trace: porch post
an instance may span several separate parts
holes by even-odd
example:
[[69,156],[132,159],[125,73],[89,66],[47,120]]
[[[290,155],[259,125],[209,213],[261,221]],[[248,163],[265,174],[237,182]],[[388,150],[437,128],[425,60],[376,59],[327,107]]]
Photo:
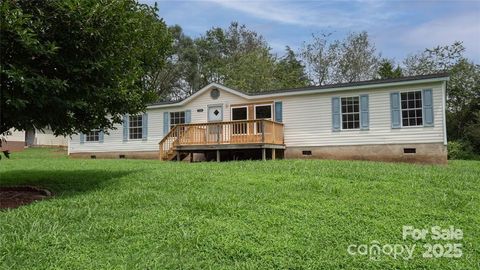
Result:
[[265,161],[266,159],[266,148],[262,148],[262,160]]
[[261,120],[262,134],[262,143],[265,143],[265,121],[263,120]]
[[[271,123],[272,127],[272,132],[271,143],[276,144],[276,136],[275,129],[276,123]],[[276,149],[272,149],[272,153],[274,153],[274,150]],[[272,154],[272,159],[275,159],[273,158],[274,154]]]
[[220,162],[221,161],[220,154],[220,150],[216,150],[216,154],[217,162]]
[[177,161],[181,161],[181,155],[180,157],[181,153],[180,151],[176,151],[177,159]]
[[272,160],[275,160],[276,158],[276,149],[272,148]]

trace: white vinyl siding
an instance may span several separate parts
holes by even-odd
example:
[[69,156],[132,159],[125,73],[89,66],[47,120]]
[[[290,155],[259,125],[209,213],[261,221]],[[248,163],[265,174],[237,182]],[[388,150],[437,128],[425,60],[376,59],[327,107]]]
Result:
[[[35,134],[34,143],[35,145],[50,146],[67,146],[68,142],[68,138],[64,136],[55,136],[51,130],[46,127],[43,131],[35,130]],[[25,141],[25,131],[19,131],[14,129],[10,129],[11,134],[6,137],[7,141]]]
[[14,142],[15,141],[25,141],[25,131],[14,130],[13,128],[9,130],[9,134],[11,135],[7,135],[6,138],[7,142],[10,141]]
[[[283,122],[285,126],[285,146],[323,146],[346,145],[379,144],[422,143],[434,143],[443,142],[443,136],[442,97],[442,82],[426,84],[367,90],[350,91],[341,95],[350,96],[369,94],[369,115],[370,119],[369,130],[352,130],[348,132],[332,132],[332,119],[331,98],[340,94],[334,92],[322,94],[286,97],[282,99],[283,103]],[[391,129],[390,92],[416,91],[429,88],[433,90],[433,102],[435,127],[425,127],[419,126],[400,129]]]

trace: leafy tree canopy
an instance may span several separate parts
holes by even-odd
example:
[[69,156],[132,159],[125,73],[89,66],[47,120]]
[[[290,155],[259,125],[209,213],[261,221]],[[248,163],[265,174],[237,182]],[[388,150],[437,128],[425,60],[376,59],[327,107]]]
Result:
[[292,49],[287,48],[285,55],[281,57],[271,53],[269,45],[261,35],[233,21],[227,29],[216,27],[212,28],[200,37],[193,39],[184,34],[180,26],[176,25],[170,28],[175,40],[172,53],[169,57],[165,68],[156,73],[156,83],[158,92],[163,99],[176,100],[184,98],[206,85],[213,82],[219,83],[249,92],[256,92],[280,88],[301,87],[309,84],[303,66]]
[[305,86],[311,84],[305,71],[305,67],[301,61],[297,57],[294,51],[288,46],[286,46],[285,55],[277,62],[275,76],[279,83],[281,88],[292,88]]
[[321,85],[333,83],[341,83],[372,79],[376,76],[377,71],[380,59],[380,55],[377,52],[373,42],[369,38],[368,33],[364,31],[359,33],[351,33],[342,40],[335,39],[331,39],[331,33],[326,34],[314,35],[311,41],[304,43],[301,52],[302,59],[306,66],[307,72],[314,85]]
[[205,35],[197,39],[195,43],[199,52],[201,81],[205,85],[212,82],[222,83],[234,88],[236,88],[251,92],[259,92],[279,87],[282,84],[277,80],[276,71],[277,60],[275,55],[271,54],[269,45],[261,35],[236,22],[232,22],[226,30],[218,27],[208,30]]
[[402,70],[400,66],[395,67],[394,69],[394,64],[392,60],[384,59],[380,62],[380,63],[377,74],[380,79],[389,79],[402,77]]
[[152,72],[161,69],[166,55],[171,48],[171,38],[165,24],[157,15],[157,8],[139,4],[133,0],[109,0],[100,2],[95,0],[31,1],[3,0],[0,5],[1,15],[0,41],[1,51],[1,81],[0,134],[11,128],[24,129],[42,128],[50,127],[56,135],[68,135],[80,131],[85,132],[95,128],[107,129],[122,121],[120,115],[127,113],[137,113],[145,109],[145,105],[156,98]]

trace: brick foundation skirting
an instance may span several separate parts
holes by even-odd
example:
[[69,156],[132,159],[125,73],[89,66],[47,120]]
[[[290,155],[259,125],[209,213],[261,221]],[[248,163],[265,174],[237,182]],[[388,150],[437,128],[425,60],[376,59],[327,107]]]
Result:
[[[394,162],[405,162],[431,164],[447,164],[447,147],[442,143],[431,143],[427,144],[394,144],[345,146],[321,146],[287,147],[285,150],[285,158],[290,159],[322,159],[345,160],[364,160]],[[129,152],[107,152],[95,153],[96,152],[73,153],[69,154],[71,158],[94,158],[103,159],[101,158],[114,159],[122,158],[131,159],[158,159],[159,155],[158,151],[133,151]],[[197,158],[193,160],[201,160]]]
[[320,159],[349,160],[367,160],[376,161],[399,162],[406,162],[432,164],[447,164],[447,147],[441,143],[428,143],[426,144],[393,144],[371,145],[343,146],[326,146],[304,147],[287,147],[285,151],[285,158]]
[[0,151],[5,151],[16,152],[23,151],[25,147],[25,142],[23,141],[7,141],[6,143],[2,144],[2,147],[0,147]]
[[74,153],[70,153],[69,157],[74,158],[85,158],[92,159],[90,158],[105,159],[117,159],[121,158],[130,159],[159,159],[159,152],[157,151],[132,151],[128,152],[92,152]]

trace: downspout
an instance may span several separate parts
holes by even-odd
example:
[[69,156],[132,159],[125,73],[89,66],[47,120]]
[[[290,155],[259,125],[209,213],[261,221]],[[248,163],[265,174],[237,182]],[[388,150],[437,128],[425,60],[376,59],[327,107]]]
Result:
[[446,112],[446,89],[447,81],[444,81],[442,87],[442,101],[443,113],[442,111],[443,119],[443,127],[444,145],[447,146],[447,131]]

